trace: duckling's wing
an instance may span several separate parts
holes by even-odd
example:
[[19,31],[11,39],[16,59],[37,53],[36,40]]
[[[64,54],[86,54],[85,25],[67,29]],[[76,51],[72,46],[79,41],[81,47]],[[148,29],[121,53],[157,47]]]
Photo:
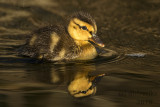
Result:
[[77,57],[78,55],[78,48],[75,44],[73,39],[66,33],[65,28],[64,28],[60,26],[49,26],[40,29],[36,31],[32,34],[31,33],[31,37],[27,40],[26,44],[22,46],[19,50],[19,55],[32,57],[42,59],[42,58],[48,60],[52,61],[67,60],[73,59]]
[[59,36],[57,36],[57,34],[52,35],[52,38],[51,36],[53,43],[51,41],[51,48],[50,48],[52,53],[51,56],[53,57],[49,58],[53,61],[64,60],[71,60],[76,58],[76,56],[77,58],[80,51],[78,47],[75,43],[73,39],[66,33],[61,34],[63,33],[59,34]]
[[59,30],[61,29],[57,26],[46,26],[48,27],[44,27],[40,29],[39,29],[31,34],[29,38],[29,39],[26,40],[26,44],[21,47],[20,48],[18,53],[20,54],[18,55],[33,57],[41,57],[46,54],[49,54],[50,53],[49,49],[50,51],[51,35],[52,33],[56,32],[60,32]]

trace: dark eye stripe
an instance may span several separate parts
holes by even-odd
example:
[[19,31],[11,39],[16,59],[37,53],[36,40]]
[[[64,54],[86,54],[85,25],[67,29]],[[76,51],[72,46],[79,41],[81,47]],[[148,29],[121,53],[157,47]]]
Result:
[[89,31],[86,26],[81,26],[75,22],[73,21],[78,27],[79,25],[79,28],[84,30]]
[[73,21],[77,26],[79,26],[80,29],[81,27],[81,26],[75,22]]
[[85,94],[90,90],[92,90],[94,87],[92,84],[88,89],[84,91],[80,91],[74,94],[74,95],[82,93]]

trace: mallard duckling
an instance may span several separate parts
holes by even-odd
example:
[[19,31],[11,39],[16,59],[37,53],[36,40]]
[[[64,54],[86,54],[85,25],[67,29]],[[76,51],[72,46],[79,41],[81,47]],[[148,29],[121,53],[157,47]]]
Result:
[[96,34],[97,32],[97,28],[95,20],[87,13],[83,12],[78,12],[74,14],[73,15],[73,16],[69,18],[68,22],[66,26],[56,25],[48,26],[40,29],[32,33],[30,38],[27,40],[26,44],[21,47],[19,53],[19,55],[27,56],[35,58],[48,60],[50,61],[69,60],[85,60],[94,59],[97,55],[98,57],[98,52],[93,44],[95,44],[101,47],[104,47],[104,45],[101,41]]
[[104,75],[105,77],[105,74],[100,74],[100,75],[89,77],[84,76],[80,77],[75,76],[74,80],[69,84],[68,89],[68,90],[73,97],[78,97],[76,98],[83,97],[93,95],[96,93],[96,85],[100,80]]

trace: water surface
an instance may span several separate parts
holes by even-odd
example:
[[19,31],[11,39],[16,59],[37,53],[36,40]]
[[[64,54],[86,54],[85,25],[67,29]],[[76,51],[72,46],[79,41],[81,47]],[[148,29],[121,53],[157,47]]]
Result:
[[[17,0],[13,1],[9,0],[1,0],[0,3],[0,107],[49,107],[56,106],[60,107],[65,106],[71,107],[80,106],[89,107],[87,106],[100,107],[132,107],[136,106],[141,107],[157,107],[160,105],[159,101],[160,97],[160,54],[160,18],[159,20],[160,12],[160,0],[120,0],[93,0],[67,0],[69,1],[59,0]],[[117,51],[119,54],[118,58],[110,60],[101,60],[86,62],[63,63],[59,64],[51,63],[41,63],[29,58],[18,57],[15,51],[20,45],[24,44],[26,36],[34,30],[46,25],[58,23],[58,21],[63,23],[64,18],[76,10],[84,10],[89,12],[96,20],[98,27],[98,34],[105,44],[107,48]],[[82,99],[73,98],[67,91],[68,83],[74,76],[77,72],[86,73],[86,75],[95,75],[104,73],[106,74],[97,86],[97,93],[93,96]]]

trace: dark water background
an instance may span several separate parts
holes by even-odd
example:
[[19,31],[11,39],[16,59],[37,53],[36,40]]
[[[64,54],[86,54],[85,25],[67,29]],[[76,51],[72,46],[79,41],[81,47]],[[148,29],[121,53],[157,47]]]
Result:
[[[160,0],[0,0],[0,107],[67,107],[83,107],[136,107],[160,107]],[[28,58],[17,57],[15,51],[19,45],[23,44],[28,33],[40,27],[50,24],[54,24],[58,22],[62,22],[64,18],[77,10],[84,10],[90,13],[96,20],[98,27],[98,34],[105,44],[107,48],[117,51],[120,56],[112,61],[108,60],[79,63],[60,64],[46,63],[39,64]],[[90,75],[94,75],[102,73],[106,73],[107,74],[98,85],[96,95],[83,99],[76,99],[70,96],[67,91],[67,84],[68,80],[73,72],[89,72]]]

